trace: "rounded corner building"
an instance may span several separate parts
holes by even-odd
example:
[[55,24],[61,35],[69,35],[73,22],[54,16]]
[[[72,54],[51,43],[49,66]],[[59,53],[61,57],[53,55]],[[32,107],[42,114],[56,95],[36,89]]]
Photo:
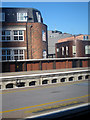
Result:
[[40,11],[36,10],[38,9],[30,8],[2,8],[2,27],[2,31],[0,39],[1,39],[2,46],[1,50],[2,50],[1,60],[17,60],[34,59],[39,59],[46,58],[48,53],[48,49],[47,34],[47,25],[43,24],[43,20]]

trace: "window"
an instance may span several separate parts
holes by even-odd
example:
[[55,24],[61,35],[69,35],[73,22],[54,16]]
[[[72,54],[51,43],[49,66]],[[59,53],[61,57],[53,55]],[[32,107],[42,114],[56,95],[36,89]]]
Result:
[[66,55],[68,55],[68,46],[66,46]]
[[7,41],[11,40],[11,31],[9,30],[5,30],[7,31],[3,30],[2,33],[2,41]]
[[23,60],[24,58],[24,50],[14,50],[14,60]]
[[2,60],[11,60],[11,51],[8,49],[3,49],[2,52]]
[[24,58],[24,50],[20,49],[21,50],[15,49],[16,50],[8,49],[2,49],[2,54],[1,56],[0,54],[0,59],[2,55],[2,61],[3,60],[23,60]]
[[62,55],[64,55],[64,47],[62,47]]
[[76,46],[72,46],[72,54],[75,55],[76,55]]
[[17,13],[17,21],[27,21],[27,13]]
[[88,40],[88,36],[83,36],[83,40]]
[[41,22],[41,16],[39,12],[36,12],[36,14],[38,22]]
[[46,50],[43,50],[43,58],[46,58],[47,55]]
[[2,30],[2,32],[0,32],[0,40],[4,41],[2,42],[7,41],[14,41],[12,40],[16,41],[20,40],[18,41],[24,41],[24,31],[20,30],[19,31],[17,30],[9,31],[11,30]]
[[42,30],[42,41],[46,41],[46,34],[44,30]]
[[85,36],[83,36],[83,40],[85,40]]
[[85,48],[85,54],[90,54],[90,45],[86,45]]
[[21,31],[14,30],[16,31],[13,31],[13,39],[17,41],[17,40],[21,40],[20,41],[24,40],[24,31],[19,30]]
[[0,21],[5,21],[5,13],[0,13]]
[[59,52],[59,48],[57,48],[57,52]]
[[87,41],[88,40],[88,36],[86,36]]

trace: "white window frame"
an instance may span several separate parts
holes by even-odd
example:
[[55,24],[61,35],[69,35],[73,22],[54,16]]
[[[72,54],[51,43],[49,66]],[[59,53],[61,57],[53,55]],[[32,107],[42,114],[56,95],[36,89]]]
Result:
[[[17,13],[17,21],[27,21],[27,17],[24,16],[27,16],[27,13]],[[21,19],[21,14],[23,14],[23,19]]]
[[76,55],[76,46],[74,44],[72,47],[72,54],[75,55]]
[[62,47],[62,55],[64,55],[64,47]]
[[[0,48],[1,53],[0,56],[0,60],[4,61],[8,61],[7,57],[10,56],[10,60],[15,60],[14,57],[17,56],[18,56],[18,59],[16,60],[24,60],[25,58],[25,52],[23,48],[18,49],[14,48],[16,49],[11,48],[13,49],[9,48],[2,48],[1,50]],[[14,54],[14,50],[18,50],[18,54]],[[2,50],[5,50],[5,55],[3,55],[2,54]],[[5,56],[6,58],[6,60],[2,60],[2,57]],[[8,50],[10,50],[10,54],[8,56],[7,51]],[[23,54],[20,54],[20,50],[23,50]],[[24,59],[20,59],[21,55],[23,58]]]
[[[6,31],[4,32],[7,33],[5,32],[10,31],[10,35],[7,34],[3,35],[2,36],[2,32],[1,35],[0,34],[2,42],[9,41],[11,41],[11,30],[1,30],[3,31],[1,32]],[[2,40],[2,37],[6,37],[5,38],[5,40]],[[10,40],[7,40],[6,38],[9,37],[10,37]]]
[[[24,31],[23,30],[13,30],[13,41],[24,41]],[[19,36],[19,31],[22,31],[23,34],[21,36],[20,34]],[[17,31],[18,33],[17,35],[14,35],[14,31]],[[18,40],[14,40],[14,38],[15,36],[18,37]],[[19,37],[22,36],[23,38],[23,40],[19,40]]]
[[39,12],[36,12],[37,19],[40,24],[41,22],[41,16]]
[[59,48],[55,49],[58,51],[56,52],[59,52]]
[[[24,30],[4,30],[0,31],[0,41],[4,42],[8,42],[19,41],[24,41]],[[2,35],[2,31],[10,31],[10,35]],[[6,37],[9,36],[10,38],[10,40],[4,39],[6,40],[2,40],[2,37]],[[14,31],[18,31],[18,35],[14,35]],[[18,40],[14,40],[14,36],[17,36],[18,38]],[[19,40],[19,37],[22,36],[23,38],[23,40]],[[20,35],[19,36],[19,31],[22,31],[22,35]]]
[[68,53],[69,51],[68,50],[68,46],[66,46],[66,55],[70,54]]
[[85,54],[90,54],[90,45],[86,45],[85,48]]

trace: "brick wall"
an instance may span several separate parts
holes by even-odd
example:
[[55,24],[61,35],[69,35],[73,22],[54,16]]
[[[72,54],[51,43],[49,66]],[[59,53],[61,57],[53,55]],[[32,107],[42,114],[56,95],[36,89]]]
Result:
[[[46,70],[59,69],[72,68],[72,66],[73,68],[72,63],[74,59],[68,60],[69,59],[65,60],[64,59],[62,60],[55,60],[51,59],[53,60],[42,60],[28,61],[18,62],[18,60],[16,64],[16,62],[3,62],[2,64],[2,68],[3,72],[13,72],[18,71],[16,72],[21,71],[27,71],[42,70]],[[89,59],[77,59],[76,65],[74,67],[88,67],[89,63]],[[79,61],[82,61],[82,66],[81,66],[81,62]],[[17,67],[17,71],[16,69]]]

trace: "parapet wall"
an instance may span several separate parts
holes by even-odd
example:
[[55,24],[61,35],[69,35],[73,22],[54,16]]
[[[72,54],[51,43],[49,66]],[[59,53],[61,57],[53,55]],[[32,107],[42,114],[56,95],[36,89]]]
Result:
[[86,67],[90,67],[90,58],[88,57],[77,57],[75,58],[61,58],[45,59],[35,59],[23,60],[19,61],[21,60],[13,61],[3,61],[2,64],[2,72],[12,72],[27,71],[42,70],[50,70],[57,69],[72,68]]

